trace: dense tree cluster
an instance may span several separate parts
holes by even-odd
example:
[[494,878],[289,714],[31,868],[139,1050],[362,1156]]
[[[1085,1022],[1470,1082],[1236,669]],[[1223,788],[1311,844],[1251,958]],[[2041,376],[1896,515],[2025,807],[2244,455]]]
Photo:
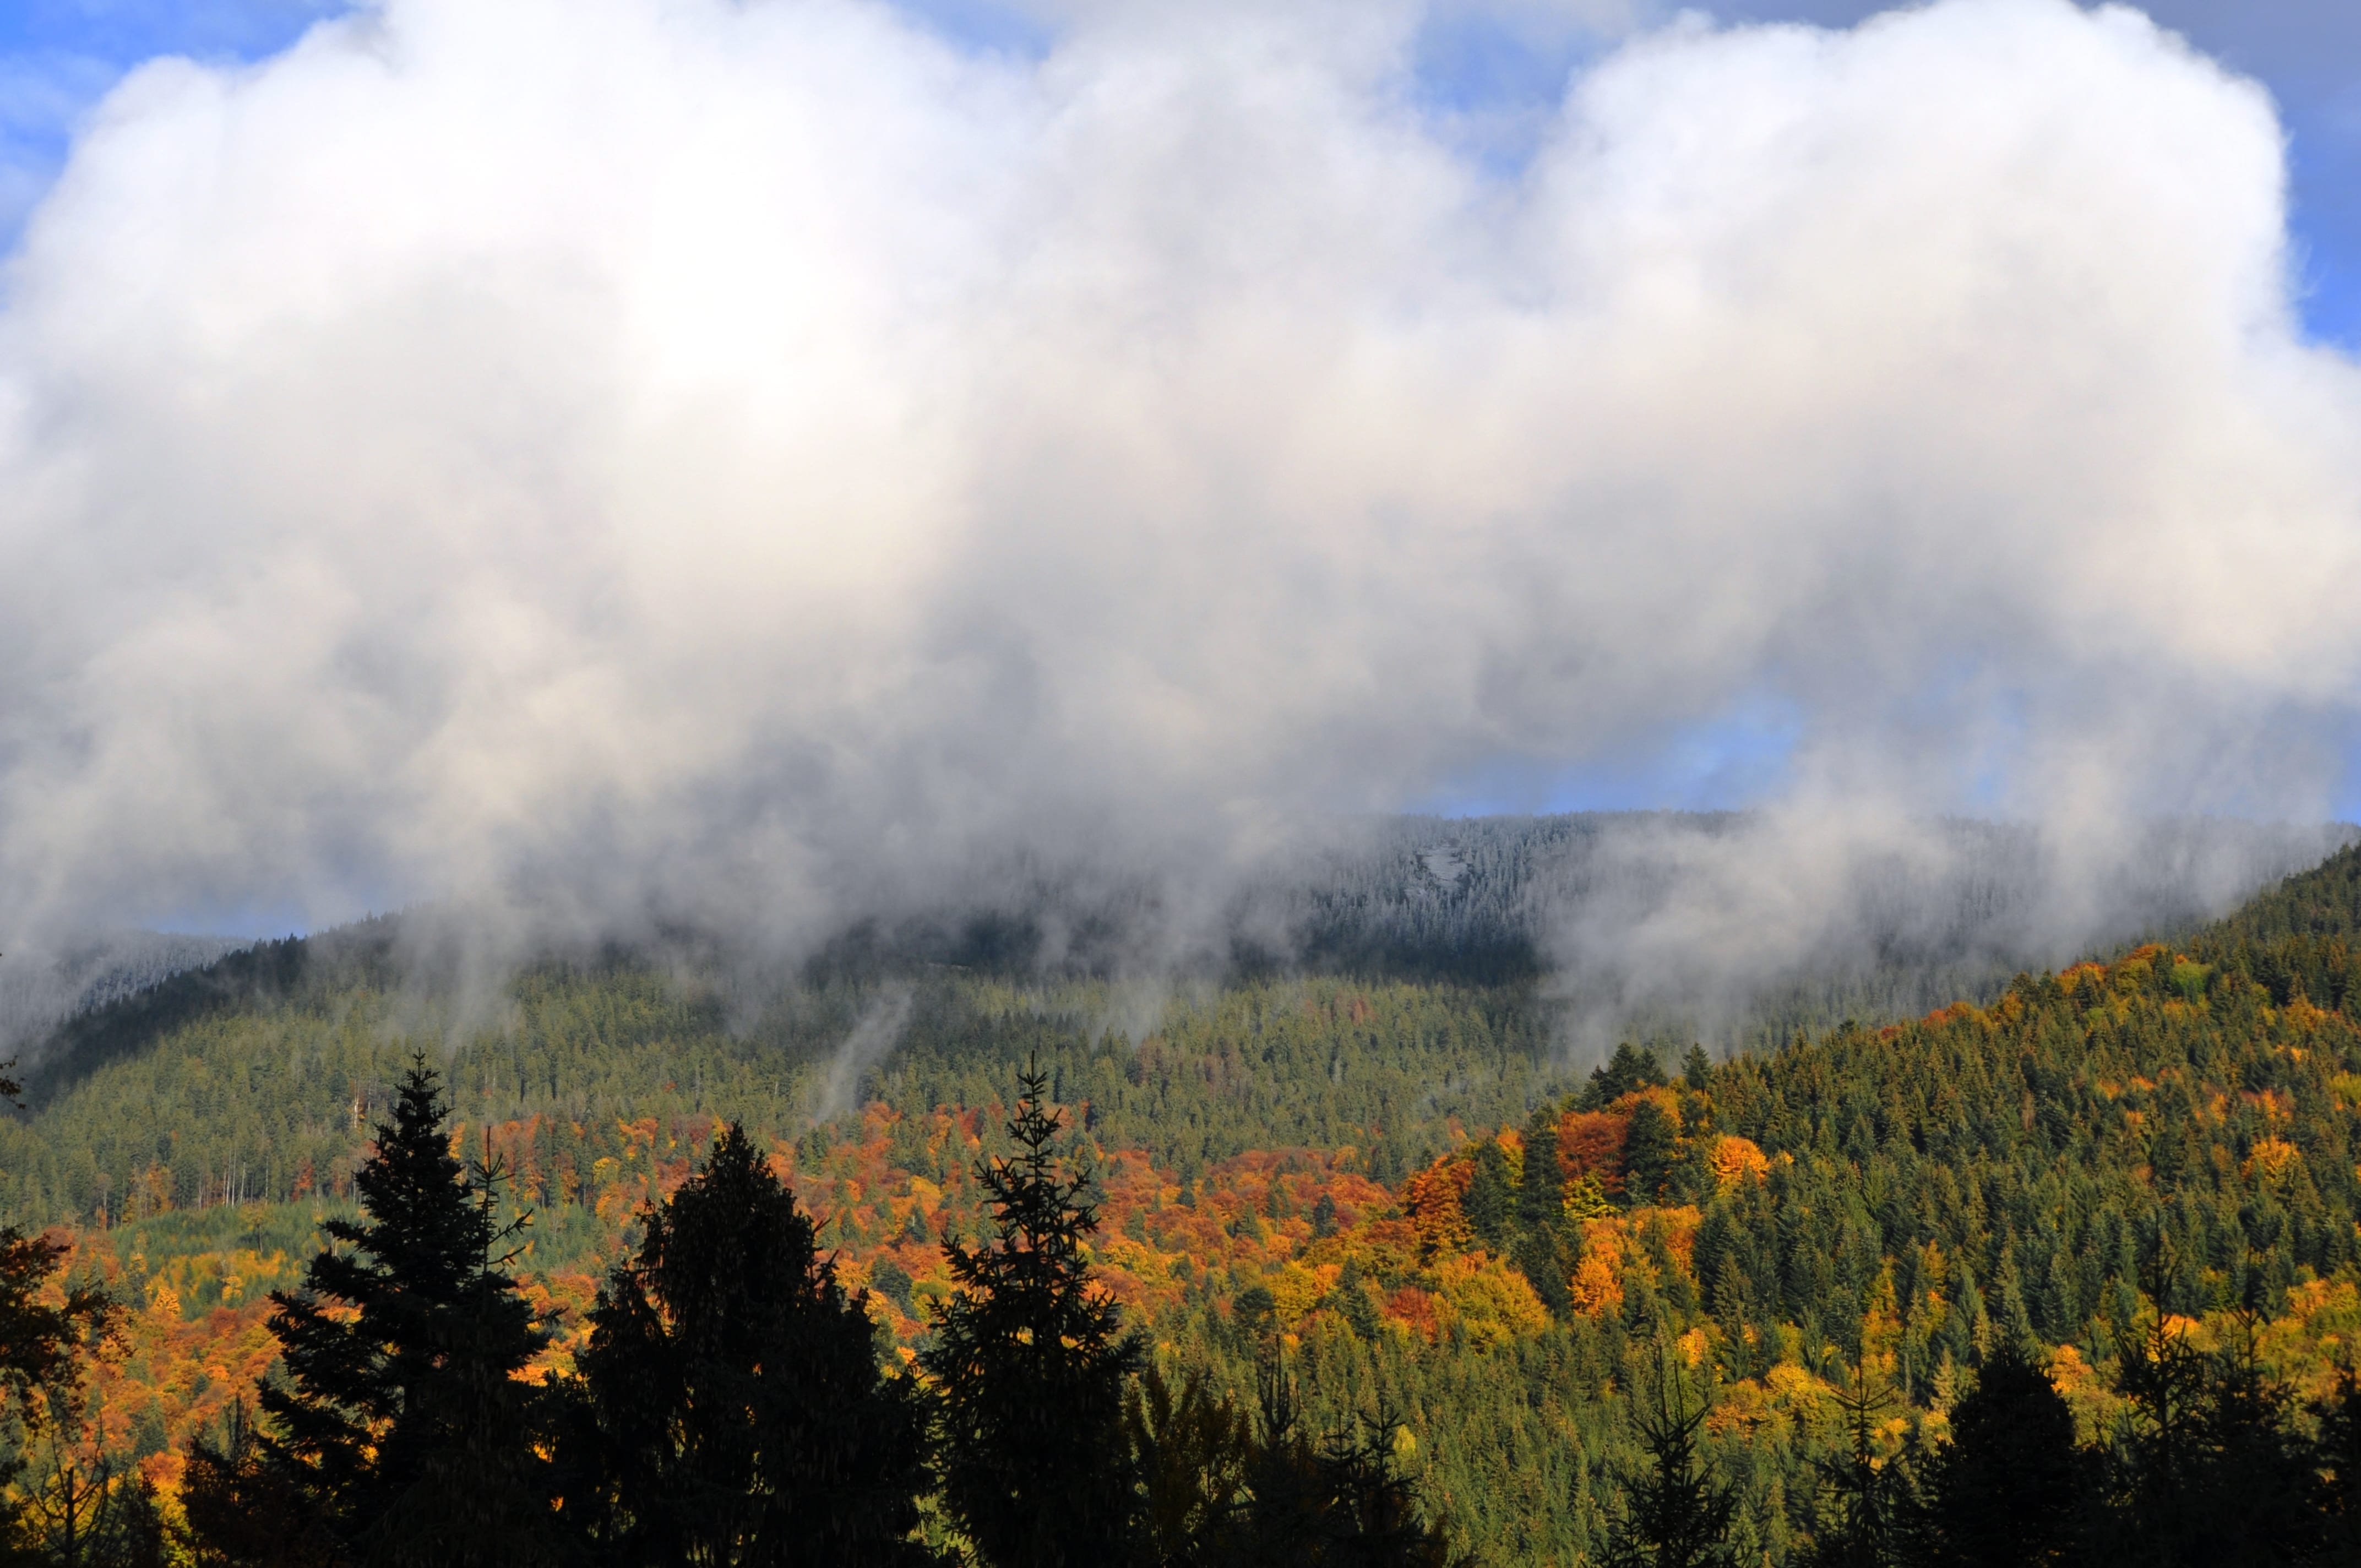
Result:
[[[1298,1420],[1276,1358],[1251,1415],[1191,1381],[1179,1407],[1089,1270],[1090,1175],[1062,1155],[1043,1073],[1026,1073],[1008,1133],[1017,1153],[983,1164],[994,1231],[976,1245],[950,1245],[960,1290],[942,1309],[932,1345],[915,1369],[888,1373],[863,1292],[847,1292],[796,1201],[736,1124],[717,1132],[701,1169],[642,1216],[638,1246],[610,1270],[571,1374],[528,1375],[547,1334],[511,1277],[525,1217],[501,1219],[500,1163],[456,1155],[435,1071],[416,1060],[357,1179],[363,1220],[334,1221],[299,1289],[274,1294],[283,1369],[190,1458],[172,1528],[137,1481],[98,1473],[32,1490],[27,1517],[5,1521],[26,1562],[113,1568],[183,1559],[205,1568],[528,1568],[533,1564],[1019,1565],[1277,1563],[1439,1564],[1450,1560],[1389,1444],[1390,1423],[1317,1438]],[[0,1379],[17,1391],[71,1388],[80,1354],[114,1310],[102,1294],[80,1288],[54,1306],[32,1299],[54,1270],[55,1247],[0,1236]],[[46,1524],[60,1496],[80,1504],[78,1535]]]

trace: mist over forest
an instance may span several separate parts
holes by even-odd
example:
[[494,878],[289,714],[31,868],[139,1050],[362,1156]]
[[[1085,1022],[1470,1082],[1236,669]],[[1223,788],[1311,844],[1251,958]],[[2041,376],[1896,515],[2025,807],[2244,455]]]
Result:
[[[1782,1043],[1799,1029],[1916,1015],[1955,1000],[1988,1000],[2018,971],[2053,968],[2084,953],[2180,936],[2361,836],[2349,825],[2301,828],[2207,819],[2153,824],[2110,845],[2103,862],[2046,840],[2037,827],[1950,819],[1903,824],[1869,844],[1854,832],[1825,842],[1805,823],[1756,814],[1645,812],[1477,817],[1403,817],[1333,828],[1321,843],[1276,855],[1218,898],[1181,901],[1153,879],[1016,865],[973,902],[859,921],[804,951],[769,949],[738,931],[688,927],[535,951],[467,911],[427,907],[369,927],[396,984],[450,1002],[501,990],[518,970],[546,961],[631,956],[722,980],[743,1009],[765,1006],[764,989],[824,979],[889,982],[947,968],[1022,983],[1115,981],[1121,1014],[1102,1022],[1137,1041],[1154,1030],[1161,999],[1175,990],[1299,974],[1536,987],[1571,1065],[1600,1060],[1620,1039],[1708,1044],[1719,1053]],[[91,939],[54,960],[36,949],[0,968],[0,1036],[38,1065],[55,1026],[247,946],[228,938],[140,934]],[[845,1052],[873,1066],[903,1026],[872,1024]],[[831,1113],[852,1107],[853,1080],[829,1091]]]

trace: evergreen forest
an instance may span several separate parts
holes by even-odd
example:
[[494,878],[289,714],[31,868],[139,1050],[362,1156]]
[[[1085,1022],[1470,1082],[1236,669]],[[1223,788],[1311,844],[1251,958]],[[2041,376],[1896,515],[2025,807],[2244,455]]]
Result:
[[[0,1539],[12,1561],[66,1564],[664,1563],[2303,1564],[2361,1563],[2361,850],[2345,849],[2210,924],[2188,920],[2048,973],[1954,970],[1959,993],[1925,1012],[1900,981],[1791,989],[1746,1048],[1653,1030],[1572,1066],[1558,990],[1508,925],[1446,921],[1444,893],[1368,913],[1341,872],[1315,900],[1330,946],[1153,984],[1042,964],[1020,925],[860,934],[785,981],[755,982],[695,947],[548,959],[487,988],[424,971],[392,919],[234,953],[75,1014],[22,1057],[0,1125]],[[1526,849],[1472,837],[1452,886],[1504,877]]]

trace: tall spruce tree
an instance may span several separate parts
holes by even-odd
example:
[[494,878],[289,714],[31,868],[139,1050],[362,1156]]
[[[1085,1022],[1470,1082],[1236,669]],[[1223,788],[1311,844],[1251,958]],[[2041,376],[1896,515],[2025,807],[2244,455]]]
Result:
[[2009,1341],[1984,1365],[1972,1389],[1949,1411],[1950,1442],[1927,1460],[1927,1494],[1918,1533],[1929,1568],[2032,1568],[2067,1561],[2074,1554],[2091,1489],[2090,1462],[2077,1444],[2073,1415],[2046,1372],[2022,1347]]
[[883,1377],[865,1293],[849,1296],[816,1245],[814,1226],[737,1124],[717,1136],[705,1165],[665,1202],[644,1211],[639,1249],[613,1268],[593,1310],[564,1456],[605,1560],[629,1564],[807,1564],[829,1568],[924,1563],[929,1554],[910,1541],[926,1481],[923,1412],[913,1383]]
[[[497,1166],[466,1165],[452,1152],[436,1073],[418,1056],[400,1084],[391,1120],[375,1126],[375,1147],[354,1180],[368,1220],[326,1222],[331,1245],[310,1261],[300,1291],[274,1291],[270,1326],[281,1343],[286,1380],[264,1385],[258,1398],[270,1427],[258,1437],[259,1478],[241,1494],[259,1504],[295,1509],[285,1530],[333,1541],[340,1561],[361,1564],[515,1567],[563,1560],[550,1468],[540,1453],[545,1393],[519,1376],[547,1337],[505,1269],[513,1229],[496,1217]],[[217,1537],[211,1547],[232,1562],[230,1541]]]
[[1061,1119],[1048,1109],[1048,1075],[1032,1067],[1021,1075],[1018,1111],[1006,1126],[1017,1153],[980,1160],[975,1171],[993,1210],[994,1234],[977,1248],[950,1241],[944,1249],[956,1290],[939,1310],[922,1365],[939,1390],[938,1444],[943,1501],[951,1519],[994,1568],[1058,1568],[1119,1562],[1132,1550],[1137,1503],[1124,1423],[1124,1385],[1144,1358],[1139,1343],[1120,1332],[1118,1307],[1090,1277],[1082,1243],[1097,1229],[1087,1169],[1069,1170],[1053,1146]]

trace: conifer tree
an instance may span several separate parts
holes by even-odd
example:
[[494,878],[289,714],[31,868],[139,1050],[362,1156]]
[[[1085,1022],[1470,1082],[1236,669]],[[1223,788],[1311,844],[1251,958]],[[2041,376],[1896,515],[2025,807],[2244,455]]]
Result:
[[993,1211],[994,1234],[978,1247],[948,1242],[944,1253],[957,1290],[939,1310],[922,1365],[939,1389],[938,1458],[948,1514],[994,1568],[1060,1568],[1118,1562],[1131,1550],[1136,1492],[1123,1428],[1123,1387],[1144,1356],[1137,1341],[1120,1332],[1119,1309],[1090,1278],[1082,1245],[1097,1227],[1087,1168],[1068,1173],[1054,1146],[1061,1119],[1047,1108],[1048,1075],[1030,1067],[1021,1075],[1018,1111],[1006,1126],[1017,1153],[980,1160],[975,1172]]
[[1899,1471],[1878,1449],[1876,1434],[1880,1418],[1893,1404],[1893,1390],[1865,1361],[1848,1383],[1838,1390],[1834,1400],[1843,1420],[1844,1448],[1820,1462],[1823,1485],[1832,1496],[1838,1517],[1815,1542],[1808,1560],[1813,1568],[1886,1568],[1899,1559],[1904,1536]]
[[610,1560],[630,1563],[868,1565],[922,1562],[927,1554],[910,1541],[925,1481],[922,1413],[913,1384],[883,1377],[865,1293],[849,1296],[816,1247],[814,1226],[737,1124],[717,1136],[704,1167],[663,1204],[644,1210],[639,1249],[613,1268],[593,1310],[566,1455],[593,1532]]
[[2077,1445],[2073,1416],[2044,1369],[2014,1343],[2007,1343],[1984,1365],[1972,1389],[1949,1411],[1950,1441],[1927,1462],[1928,1494],[1923,1523],[1924,1556],[1932,1568],[2034,1568],[2068,1560],[2074,1550],[2089,1492],[2088,1463]]
[[2213,1385],[2205,1416],[2207,1525],[2196,1547],[2205,1559],[2226,1568],[2301,1562],[2308,1557],[2322,1533],[2323,1500],[2315,1450],[2294,1431],[2291,1393],[2261,1363],[2259,1311],[2251,1304],[2230,1315],[2223,1343],[2213,1356]]
[[1516,1211],[1516,1190],[1510,1183],[1506,1155],[1497,1141],[1487,1138],[1476,1146],[1470,1182],[1462,1201],[1462,1209],[1478,1241],[1498,1251],[1507,1244]]
[[1653,1053],[1627,1041],[1620,1044],[1611,1057],[1594,1070],[1579,1099],[1580,1108],[1590,1111],[1601,1110],[1624,1094],[1639,1089],[1664,1084],[1663,1067]]
[[1196,1568],[1234,1552],[1239,1531],[1251,1438],[1247,1420],[1230,1399],[1219,1397],[1202,1372],[1182,1376],[1177,1389],[1152,1365],[1126,1392],[1126,1430],[1141,1492],[1142,1560],[1148,1568]]
[[2263,1367],[2259,1353],[2260,1315],[2251,1303],[2229,1317],[2229,1342],[2211,1354],[2198,1347],[2158,1310],[2156,1323],[2126,1350],[2117,1379],[2133,1414],[2118,1439],[2113,1459],[2114,1504],[2103,1555],[2135,1557],[2161,1568],[2236,1568],[2301,1562],[2314,1550],[2323,1521],[2316,1453],[2291,1430],[2291,1394]]
[[334,1541],[344,1562],[443,1567],[482,1564],[513,1568],[561,1559],[549,1466],[537,1451],[544,1404],[542,1388],[518,1377],[547,1337],[506,1270],[514,1227],[496,1219],[497,1166],[464,1167],[451,1149],[436,1074],[420,1055],[400,1083],[391,1121],[377,1124],[375,1149],[354,1179],[368,1221],[327,1221],[331,1245],[312,1258],[300,1291],[274,1291],[270,1326],[281,1343],[287,1380],[264,1385],[258,1398],[271,1426],[257,1439],[270,1482],[245,1489],[247,1500],[290,1500],[301,1512],[295,1523]]
[[[60,1271],[69,1250],[66,1242],[46,1234],[28,1234],[15,1223],[0,1227],[0,1411],[12,1408],[19,1418],[38,1427],[44,1412],[35,1394],[76,1381],[87,1349],[112,1337],[119,1328],[123,1309],[104,1286],[87,1278],[70,1282],[55,1303],[43,1299],[44,1289]],[[0,1098],[16,1103],[24,1088],[12,1075],[16,1062],[0,1062]],[[0,1481],[11,1472],[0,1468]]]
[[233,1405],[219,1431],[196,1438],[187,1453],[180,1499],[196,1568],[337,1568],[350,1561],[339,1544],[323,1506],[301,1486],[292,1467],[272,1462],[244,1399]]
[[1642,1205],[1656,1202],[1673,1169],[1676,1156],[1676,1128],[1663,1108],[1653,1100],[1642,1100],[1633,1108],[1623,1149],[1622,1165],[1627,1197],[1634,1204]]
[[2361,1377],[2349,1364],[2339,1369],[2334,1388],[2313,1410],[2318,1431],[2313,1461],[2321,1478],[2322,1535],[2315,1552],[2315,1562],[2348,1563],[2361,1562]]
[[1229,1568],[1454,1568],[1443,1522],[1428,1518],[1414,1486],[1395,1458],[1394,1439],[1400,1424],[1385,1414],[1315,1439],[1301,1423],[1293,1384],[1281,1355],[1274,1351],[1257,1365],[1256,1415],[1249,1427],[1242,1471],[1244,1502],[1227,1530],[1213,1536],[1196,1561]]
[[1708,1405],[1689,1392],[1660,1341],[1653,1348],[1654,1388],[1647,1400],[1633,1397],[1631,1415],[1647,1458],[1646,1467],[1625,1479],[1619,1508],[1609,1521],[1604,1561],[1611,1568],[1719,1568],[1730,1561],[1728,1541],[1737,1509],[1736,1492],[1718,1478],[1702,1449]]
[[1571,1304],[1568,1282],[1574,1262],[1569,1239],[1563,1176],[1558,1153],[1557,1112],[1550,1106],[1534,1111],[1523,1134],[1525,1149],[1522,1179],[1518,1189],[1516,1219],[1518,1231],[1511,1257],[1532,1286],[1538,1298],[1554,1315],[1565,1315]]

